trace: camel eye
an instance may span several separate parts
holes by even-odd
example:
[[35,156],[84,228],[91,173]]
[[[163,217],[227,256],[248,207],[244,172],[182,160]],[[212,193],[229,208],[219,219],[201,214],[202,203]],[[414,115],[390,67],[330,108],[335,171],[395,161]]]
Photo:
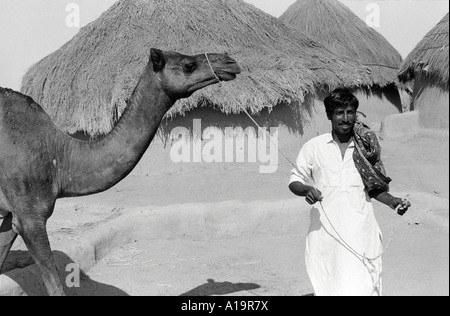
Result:
[[189,74],[193,72],[196,68],[196,64],[194,63],[186,63],[188,64],[184,64],[183,63],[182,68],[184,72]]

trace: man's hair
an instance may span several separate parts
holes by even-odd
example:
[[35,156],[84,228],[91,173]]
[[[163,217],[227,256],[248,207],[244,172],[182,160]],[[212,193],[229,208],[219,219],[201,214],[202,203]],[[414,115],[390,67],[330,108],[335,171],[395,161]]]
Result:
[[328,118],[331,119],[332,115],[336,107],[342,107],[353,106],[356,111],[359,107],[359,101],[355,96],[349,89],[345,88],[338,88],[333,91],[329,96],[325,98],[324,102]]

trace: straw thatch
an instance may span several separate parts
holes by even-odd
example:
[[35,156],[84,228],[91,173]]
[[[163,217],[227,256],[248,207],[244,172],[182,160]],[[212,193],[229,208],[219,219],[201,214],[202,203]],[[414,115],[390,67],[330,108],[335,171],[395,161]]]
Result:
[[389,85],[396,81],[397,72],[402,62],[402,57],[392,45],[378,32],[371,28],[348,8],[343,4],[337,0],[299,0],[290,6],[280,18],[282,22],[299,30],[316,41],[326,46],[333,52],[354,61],[358,61],[370,69],[375,85],[382,87]]
[[226,113],[238,113],[243,107],[255,113],[282,103],[301,104],[306,96],[320,89],[328,90],[338,86],[369,86],[374,82],[365,68],[342,60],[303,35],[293,31],[275,18],[240,0],[121,0],[115,4],[98,19],[80,30],[79,34],[57,51],[43,59],[31,68],[23,78],[22,92],[31,96],[44,107],[58,126],[68,133],[84,131],[92,135],[106,133],[110,131],[126,106],[127,99],[131,93],[147,61],[151,47],[191,54],[210,52],[228,52],[243,67],[243,72],[235,81],[224,84],[222,88],[212,86],[197,92],[191,98],[179,101],[167,117],[173,116],[198,106],[214,106]]
[[416,78],[420,78],[436,85],[448,91],[449,89],[449,13],[433,28],[407,57],[401,67],[399,73],[399,77],[400,81],[406,83],[415,79]]

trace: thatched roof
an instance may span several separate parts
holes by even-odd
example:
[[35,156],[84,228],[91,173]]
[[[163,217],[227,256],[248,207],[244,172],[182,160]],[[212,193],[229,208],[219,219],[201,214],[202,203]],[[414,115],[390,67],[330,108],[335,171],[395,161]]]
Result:
[[340,86],[370,86],[373,81],[365,68],[345,62],[305,36],[293,31],[275,18],[240,0],[120,0],[98,19],[80,30],[76,36],[62,47],[33,66],[23,78],[22,92],[31,96],[43,106],[58,126],[69,133],[84,131],[92,135],[110,132],[117,118],[116,112],[122,113],[129,97],[148,59],[151,47],[188,54],[198,54],[208,52],[227,52],[238,61],[244,71],[237,80],[224,84],[222,88],[212,86],[197,92],[191,98],[179,101],[168,116],[173,116],[198,106],[214,106],[226,113],[238,113],[243,107],[253,112],[285,102],[300,104],[306,96],[320,89],[328,90]]
[[399,74],[400,81],[405,83],[414,79],[420,76],[431,79],[431,81],[447,90],[449,89],[449,14],[447,13],[445,17],[422,39],[413,51],[408,55],[400,69]]
[[326,46],[333,52],[340,56],[345,57],[353,61],[358,61],[370,69],[375,84],[381,87],[391,84],[396,81],[397,72],[402,62],[402,57],[394,47],[380,34],[369,26],[348,8],[343,4],[337,0],[299,0],[291,5],[279,19],[284,23],[295,28],[304,33],[312,39]]

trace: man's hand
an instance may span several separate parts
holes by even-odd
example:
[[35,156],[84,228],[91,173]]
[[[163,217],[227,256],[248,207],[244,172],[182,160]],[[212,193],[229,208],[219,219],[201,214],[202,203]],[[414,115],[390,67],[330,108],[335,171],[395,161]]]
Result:
[[313,205],[323,200],[323,197],[321,192],[317,189],[311,186],[306,185],[301,183],[302,182],[294,182],[289,185],[289,189],[297,196],[306,197],[306,201],[311,205]]
[[396,197],[393,196],[389,193],[385,191],[381,192],[373,191],[370,193],[372,198],[374,198],[378,201],[388,206],[397,212],[398,215],[403,216],[408,210],[410,206],[411,208],[411,203],[407,200],[408,196],[408,195],[403,199]]
[[317,202],[321,202],[323,199],[322,193],[317,189],[316,188],[312,188],[307,192],[306,197],[306,202],[312,205],[316,204]]
[[410,206],[411,208],[411,204],[407,199],[403,199],[396,197],[392,197],[391,204],[390,202],[390,207],[396,211],[400,216],[403,216],[408,210]]

